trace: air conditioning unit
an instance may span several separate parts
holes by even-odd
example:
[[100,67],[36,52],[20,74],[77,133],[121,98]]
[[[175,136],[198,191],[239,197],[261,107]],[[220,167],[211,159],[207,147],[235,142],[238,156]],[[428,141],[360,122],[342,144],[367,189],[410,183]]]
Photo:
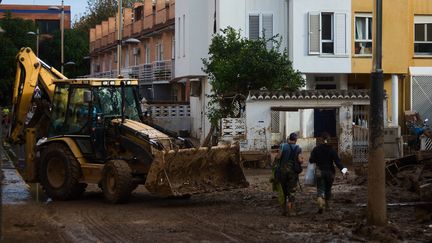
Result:
[[132,51],[133,55],[139,55],[140,53],[140,48],[136,47],[134,47]]
[[201,94],[201,82],[199,81],[194,81],[190,82],[190,96],[197,97],[199,97]]

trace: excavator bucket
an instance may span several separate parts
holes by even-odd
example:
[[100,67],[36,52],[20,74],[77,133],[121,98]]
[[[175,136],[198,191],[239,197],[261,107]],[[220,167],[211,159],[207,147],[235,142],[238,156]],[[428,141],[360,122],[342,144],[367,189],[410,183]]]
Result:
[[245,178],[242,167],[240,165],[239,149],[238,146],[218,146],[209,148],[205,147],[164,151],[157,151],[155,157],[148,174],[145,185],[150,192],[161,196],[180,196],[217,191],[248,187],[248,183]]

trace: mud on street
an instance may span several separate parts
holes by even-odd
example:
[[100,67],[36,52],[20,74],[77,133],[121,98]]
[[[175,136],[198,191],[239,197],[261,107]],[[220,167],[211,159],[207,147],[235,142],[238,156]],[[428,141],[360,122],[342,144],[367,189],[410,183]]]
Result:
[[[167,199],[154,197],[141,186],[134,192],[128,204],[112,205],[104,202],[103,195],[98,186],[90,185],[80,200],[59,202],[42,199],[39,203],[27,192],[27,198],[22,196],[24,192],[14,193],[13,185],[20,182],[7,176],[3,183],[3,201],[2,210],[4,242],[165,242],[169,241],[190,242],[278,242],[282,241],[297,242],[317,242],[340,241],[363,242],[372,240],[392,242],[402,241],[415,242],[426,242],[432,240],[432,223],[429,218],[421,220],[418,216],[419,212],[412,206],[388,206],[388,226],[383,228],[366,226],[365,219],[367,196],[367,190],[364,178],[360,178],[351,173],[347,179],[338,176],[335,181],[332,210],[321,215],[316,214],[315,197],[315,188],[303,187],[303,192],[297,194],[298,216],[292,217],[281,217],[276,196],[271,190],[269,179],[270,169],[246,169],[245,173],[250,184],[249,188],[193,196],[189,199]],[[405,191],[400,188],[388,188],[387,203],[414,202],[418,199],[416,194]],[[3,165],[3,173],[13,173],[13,169]]]

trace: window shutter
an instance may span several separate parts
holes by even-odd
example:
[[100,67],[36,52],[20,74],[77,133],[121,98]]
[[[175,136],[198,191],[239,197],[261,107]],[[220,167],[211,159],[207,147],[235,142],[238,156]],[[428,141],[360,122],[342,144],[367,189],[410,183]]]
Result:
[[[262,18],[262,22],[263,30],[266,40],[271,39],[269,38],[273,37],[273,14],[263,14]],[[268,42],[267,45],[267,49],[271,49],[273,47],[273,43],[272,42]]]
[[259,15],[249,15],[249,39],[253,40],[257,40],[259,37],[259,31],[260,33],[259,26]]
[[335,53],[336,55],[347,54],[346,33],[346,14],[344,13],[335,13],[335,31],[334,35],[335,47]]
[[309,12],[309,54],[319,54],[320,52],[320,13],[316,12]]

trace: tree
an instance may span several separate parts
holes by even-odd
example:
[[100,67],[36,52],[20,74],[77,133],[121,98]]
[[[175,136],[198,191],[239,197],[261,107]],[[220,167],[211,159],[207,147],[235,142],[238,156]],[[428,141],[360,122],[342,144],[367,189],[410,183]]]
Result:
[[[64,75],[70,78],[81,76],[85,75],[89,73],[89,65],[88,60],[85,60],[85,57],[89,55],[89,42],[88,33],[78,29],[66,29],[64,33],[64,48],[65,62],[73,61],[76,64],[72,66],[65,66],[64,71]],[[59,71],[61,66],[60,60],[61,50],[60,51],[61,45],[60,31],[53,32],[53,37],[45,39],[40,44],[39,56],[43,60],[48,64],[53,66]]]
[[16,64],[15,57],[22,46],[23,47],[29,46],[35,48],[36,44],[35,39],[28,35],[27,32],[32,31],[36,32],[36,25],[30,20],[25,20],[17,18],[12,18],[11,13],[6,13],[6,16],[2,19],[0,19],[0,24],[5,32],[0,34],[0,98],[0,106],[7,106],[11,104],[12,86],[15,76]]
[[243,101],[248,94],[249,90],[265,88],[272,90],[286,89],[287,90],[295,90],[304,85],[304,80],[299,72],[293,69],[286,50],[280,51],[281,38],[275,36],[269,39],[264,37],[257,40],[251,40],[241,37],[240,32],[231,27],[227,27],[213,37],[212,42],[209,48],[209,59],[203,59],[203,71],[208,75],[212,89],[208,106],[209,110],[207,115],[211,123],[212,127],[211,132],[216,128],[221,118],[233,116],[237,107],[236,103]]

